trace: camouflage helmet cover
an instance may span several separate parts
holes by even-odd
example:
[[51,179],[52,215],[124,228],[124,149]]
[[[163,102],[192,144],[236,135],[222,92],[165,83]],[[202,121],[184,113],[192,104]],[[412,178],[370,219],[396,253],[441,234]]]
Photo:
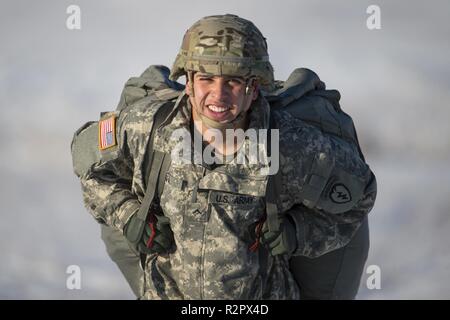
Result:
[[185,34],[181,48],[172,68],[170,78],[174,80],[190,71],[206,73],[217,75],[228,75],[241,76],[245,78],[256,77],[262,86],[269,87],[273,84],[273,68],[269,61],[266,40],[256,26],[251,22],[235,15],[226,14],[205,17],[196,22]]

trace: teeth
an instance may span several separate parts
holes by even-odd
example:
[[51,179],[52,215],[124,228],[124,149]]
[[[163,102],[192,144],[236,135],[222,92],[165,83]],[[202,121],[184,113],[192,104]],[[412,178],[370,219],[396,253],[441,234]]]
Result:
[[208,105],[208,108],[214,112],[224,112],[230,109],[229,107],[220,107],[213,105]]

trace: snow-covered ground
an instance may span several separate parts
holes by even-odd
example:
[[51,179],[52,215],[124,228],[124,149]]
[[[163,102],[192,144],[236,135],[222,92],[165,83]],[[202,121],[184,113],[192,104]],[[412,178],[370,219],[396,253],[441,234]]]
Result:
[[[172,1],[156,6],[135,1],[124,4],[120,1],[77,1],[82,13],[82,30],[66,30],[66,9],[72,1],[18,1],[0,4],[0,103],[0,253],[0,299],[134,299],[116,266],[109,260],[99,236],[99,227],[83,207],[79,184],[71,169],[70,142],[74,131],[86,121],[97,119],[100,111],[114,109],[124,82],[131,76],[138,74],[150,64],[171,64],[187,27],[202,16],[219,13],[236,13],[255,22],[266,36],[277,78],[284,79],[294,67],[308,67],[316,71],[329,87],[340,89],[342,96],[342,107],[354,118],[367,160],[377,176],[379,190],[376,206],[370,214],[371,248],[367,265],[378,265],[381,271],[381,289],[368,290],[366,283],[369,274],[364,274],[358,299],[450,299],[450,250],[449,246],[450,212],[450,125],[450,90],[450,23],[447,18],[450,7],[447,1],[434,1],[432,8],[419,1],[379,1],[383,29],[370,31],[365,27],[366,9],[371,2],[349,1],[344,5],[328,1],[304,1],[284,0],[263,5],[258,1],[199,2],[198,11],[193,11],[186,1]],[[67,267],[76,264],[81,268],[81,290],[67,290]],[[166,11],[171,13],[171,19],[164,19]]]
[[389,162],[385,161],[372,161],[372,167],[377,175],[379,189],[376,206],[370,214],[371,247],[369,256],[366,266],[375,265],[379,266],[381,271],[381,290],[368,290],[366,283],[371,273],[367,273],[363,277],[358,298],[364,299],[450,299],[450,285],[447,279],[450,271],[450,249],[448,245],[450,238],[448,231],[450,227],[449,213],[450,209],[450,171],[448,167],[448,162],[416,162],[403,159],[393,159]]

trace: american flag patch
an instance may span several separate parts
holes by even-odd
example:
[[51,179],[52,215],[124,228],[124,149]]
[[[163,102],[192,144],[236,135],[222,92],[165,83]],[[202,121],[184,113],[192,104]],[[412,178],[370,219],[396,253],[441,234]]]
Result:
[[115,130],[115,116],[112,116],[112,117],[102,120],[99,121],[99,149],[102,150],[109,148],[116,145]]

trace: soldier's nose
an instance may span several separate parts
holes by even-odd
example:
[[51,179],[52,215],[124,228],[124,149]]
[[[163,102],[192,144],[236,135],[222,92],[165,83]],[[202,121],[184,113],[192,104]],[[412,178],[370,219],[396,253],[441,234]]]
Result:
[[213,97],[219,101],[226,101],[229,95],[229,89],[226,82],[221,79],[218,79],[218,80],[214,82],[214,84],[212,88],[212,93]]

